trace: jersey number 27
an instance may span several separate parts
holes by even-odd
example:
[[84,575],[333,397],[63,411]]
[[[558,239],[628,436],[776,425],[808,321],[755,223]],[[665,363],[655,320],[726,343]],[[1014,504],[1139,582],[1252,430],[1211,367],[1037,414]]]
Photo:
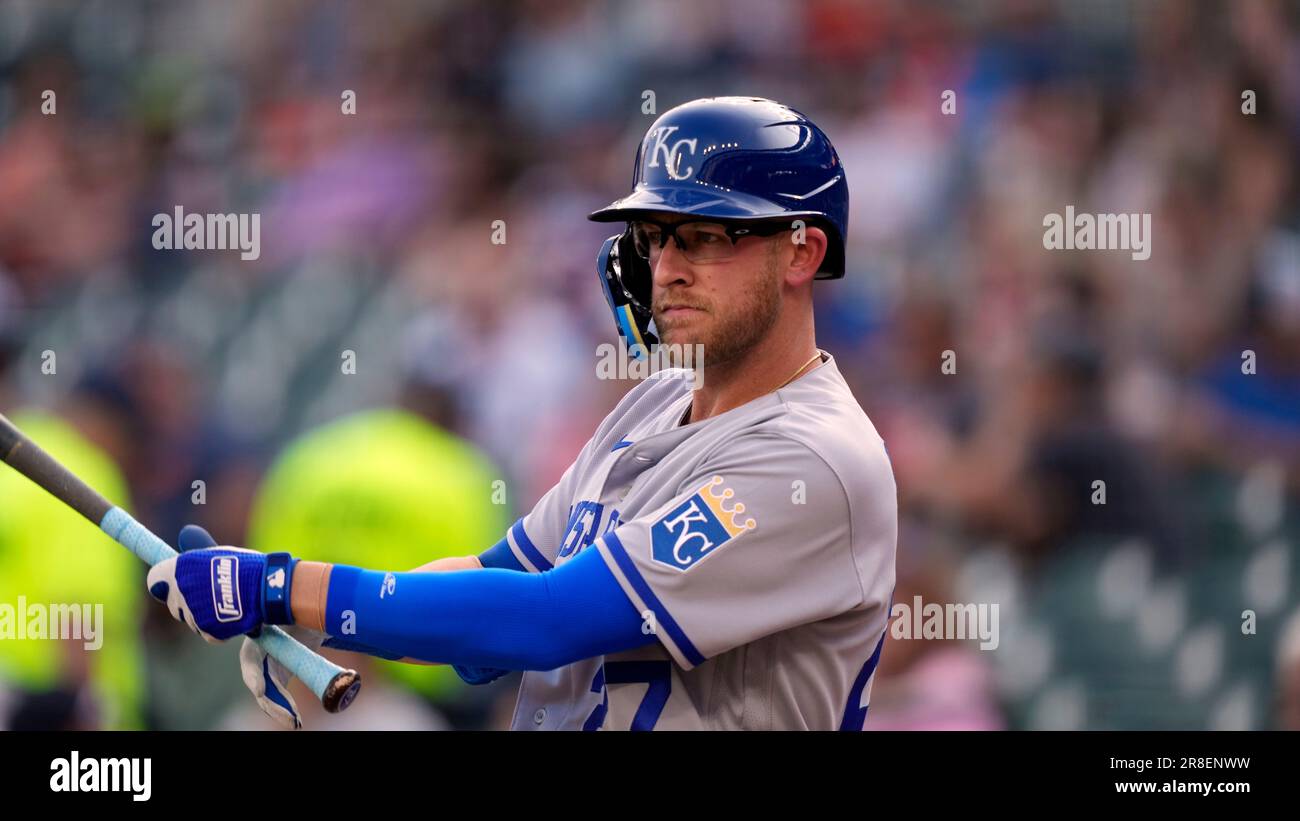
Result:
[[605,720],[608,709],[608,694],[607,685],[633,683],[648,683],[648,689],[637,710],[629,729],[633,731],[648,731],[654,728],[671,694],[671,662],[666,660],[606,662],[597,670],[590,692],[603,693],[602,703],[595,707],[583,726],[583,731],[592,731],[600,729]]

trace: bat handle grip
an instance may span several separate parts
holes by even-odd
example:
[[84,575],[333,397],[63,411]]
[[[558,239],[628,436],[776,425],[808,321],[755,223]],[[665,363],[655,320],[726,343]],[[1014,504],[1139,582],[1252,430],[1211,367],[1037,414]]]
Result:
[[[320,701],[326,712],[335,713],[345,710],[355,697],[361,686],[360,676],[353,670],[341,668],[306,647],[277,626],[267,624],[254,640],[264,650],[307,686]],[[99,524],[102,530],[151,566],[178,555],[175,550],[120,508],[112,507]]]
[[336,713],[346,709],[355,697],[361,686],[360,676],[353,670],[341,668],[309,649],[276,625],[266,625],[254,640],[268,653],[299,679],[316,695],[327,712]]

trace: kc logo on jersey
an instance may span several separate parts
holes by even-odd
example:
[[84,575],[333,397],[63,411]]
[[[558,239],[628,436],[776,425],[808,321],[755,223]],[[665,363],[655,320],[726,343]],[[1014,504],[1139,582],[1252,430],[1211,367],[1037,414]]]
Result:
[[733,489],[721,487],[724,481],[723,477],[715,476],[694,494],[666,514],[651,527],[652,559],[681,571],[688,570],[717,548],[746,531],[756,529],[754,518],[740,519],[746,507],[738,501],[729,508],[724,508],[723,503],[734,496]]

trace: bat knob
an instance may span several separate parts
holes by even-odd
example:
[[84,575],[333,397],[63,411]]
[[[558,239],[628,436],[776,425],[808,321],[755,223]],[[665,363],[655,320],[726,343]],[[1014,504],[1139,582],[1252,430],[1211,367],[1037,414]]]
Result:
[[358,673],[352,670],[343,670],[334,676],[325,689],[322,699],[322,705],[328,713],[338,713],[343,711],[351,704],[361,687],[361,679]]

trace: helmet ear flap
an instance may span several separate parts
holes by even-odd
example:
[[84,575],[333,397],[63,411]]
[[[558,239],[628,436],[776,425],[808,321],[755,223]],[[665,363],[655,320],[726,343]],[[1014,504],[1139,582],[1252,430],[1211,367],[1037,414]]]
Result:
[[651,308],[651,270],[648,262],[636,253],[630,225],[624,233],[606,238],[598,255],[597,270],[607,302],[614,316],[619,335],[623,337],[633,355],[638,358],[646,356],[648,347],[659,342],[654,332]]
[[652,304],[652,289],[651,285],[652,273],[649,262],[636,252],[632,229],[630,225],[619,238],[619,250],[618,259],[623,287],[633,303],[649,317]]

